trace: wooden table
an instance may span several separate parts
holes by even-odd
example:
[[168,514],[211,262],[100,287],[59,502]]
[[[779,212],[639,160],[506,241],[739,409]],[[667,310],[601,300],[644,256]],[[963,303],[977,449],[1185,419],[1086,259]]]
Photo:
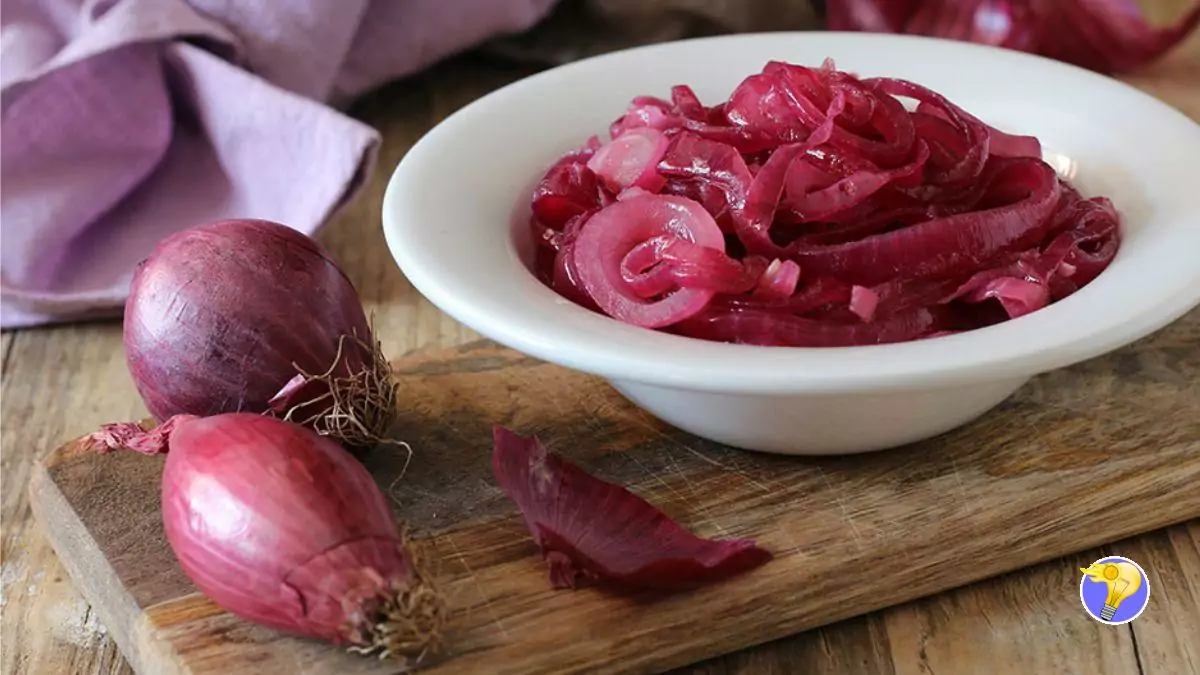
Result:
[[[1148,608],[1138,620],[1121,628],[1101,625],[1084,614],[1078,599],[1079,570],[1067,561],[1054,562],[823,628],[689,668],[696,673],[964,674],[981,673],[1200,674],[1200,520],[1144,535],[1082,555],[1089,560],[1119,553],[1139,562],[1161,581]],[[3,333],[2,574],[3,596],[0,671],[6,675],[131,673],[127,664],[69,580],[31,516],[25,492],[31,465],[37,455],[106,421],[138,418],[146,415],[124,366],[119,322],[105,322]],[[428,345],[451,346],[479,337],[435,309],[410,286],[392,262],[382,239],[378,216],[386,177],[413,142],[447,114],[485,93],[529,73],[464,57],[379,92],[360,103],[354,114],[380,129],[385,139],[378,170],[367,192],[321,235],[359,289],[389,355]],[[1126,79],[1200,120],[1200,34],[1154,68]],[[1185,2],[1165,0],[1157,5],[1178,7]]]

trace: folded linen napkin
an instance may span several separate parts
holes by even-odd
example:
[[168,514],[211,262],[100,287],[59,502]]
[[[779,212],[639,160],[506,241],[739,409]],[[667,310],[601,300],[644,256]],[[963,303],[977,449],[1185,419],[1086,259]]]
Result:
[[374,130],[325,104],[338,105],[389,79],[401,77],[494,35],[522,31],[541,19],[556,0],[169,0],[6,0],[0,27],[0,326],[10,328],[119,314],[136,264],[166,235],[194,224],[230,217],[267,217],[312,234],[355,194],[372,171],[380,138]]

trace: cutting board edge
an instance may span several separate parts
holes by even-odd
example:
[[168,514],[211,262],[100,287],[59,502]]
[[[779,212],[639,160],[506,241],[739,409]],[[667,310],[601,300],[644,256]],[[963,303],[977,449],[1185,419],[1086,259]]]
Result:
[[[34,463],[28,489],[31,510],[38,525],[69,577],[73,586],[95,612],[135,672],[140,674],[171,675],[187,675],[191,672],[174,657],[166,645],[155,639],[152,630],[147,630],[144,609],[139,607],[101,551],[97,543],[71,507],[47,468],[79,451],[80,439],[76,438],[57,448],[41,460]],[[59,515],[58,519],[50,517],[51,512]]]
[[[103,605],[111,599],[114,607],[97,611],[98,617],[125,632],[116,642],[140,674],[211,672],[211,663],[195,661],[182,651],[170,624],[157,623],[152,610],[190,599],[207,599],[194,591],[165,600],[150,601],[127,587],[118,572],[123,569],[120,560],[114,562],[101,555],[107,538],[83,526],[90,521],[71,508],[72,484],[96,485],[96,477],[85,471],[75,473],[77,479],[64,478],[63,467],[92,460],[78,438],[64,442],[35,464],[30,490],[36,518],[79,589],[90,603]],[[1126,527],[1099,532],[1083,526],[1072,509],[1042,524],[1039,534],[1020,545],[1026,556],[1005,556],[1006,560],[974,568],[974,573],[940,581],[936,587],[909,589],[861,606],[821,606],[820,601],[809,607],[810,616],[792,615],[787,621],[766,626],[749,615],[743,627],[727,632],[724,638],[685,648],[681,647],[624,663],[618,672],[631,673],[694,663],[703,659],[771,641],[930,596],[979,583],[1052,560],[1068,558],[1083,551],[1200,516],[1200,500],[1181,499],[1164,519],[1122,522]],[[497,377],[491,373],[514,366],[503,354],[463,354],[474,350],[502,347],[489,340],[479,340],[461,347],[443,350],[415,350],[429,356],[405,355],[396,362],[418,363],[404,374],[415,379],[438,378],[447,374],[461,378]],[[515,658],[506,672],[563,672],[544,669],[553,665]],[[427,368],[420,362],[428,360],[438,361],[439,353],[449,361],[461,359],[467,364],[462,370]],[[1035,462],[1030,467],[1018,466],[1014,470],[1017,477],[1027,471],[1062,470],[1054,461],[1042,465]],[[575,653],[566,656],[578,669],[585,666]],[[602,654],[592,653],[586,667],[595,667]],[[505,651],[526,649],[523,645],[512,640]],[[1200,476],[1200,466],[1189,461],[1193,476]],[[536,671],[514,670],[520,664],[532,665]],[[1065,542],[1050,533],[1071,533]],[[238,621],[234,616],[218,611],[227,621]],[[449,532],[471,526],[465,520]],[[104,510],[90,514],[94,517],[106,517]],[[137,604],[140,596],[145,606]]]
[[[140,608],[129,594],[52,477],[49,468],[78,457],[83,451],[81,436],[64,443],[35,464],[29,487],[31,507],[42,531],[66,569],[74,585],[94,609],[135,671],[140,674],[184,675],[193,672],[179,661],[169,642],[160,639],[150,613],[151,609],[203,597],[198,591]],[[736,641],[739,646],[732,650],[749,648],[944,592],[982,582],[1140,534],[1200,518],[1199,502],[1185,514],[1137,524],[1126,531],[1100,533],[1072,538],[1073,545],[1052,555],[1031,554],[1028,558],[1000,557],[998,565],[977,576],[943,588],[898,596],[885,602],[844,613],[833,613],[810,622],[802,620],[780,625],[775,629]],[[698,661],[730,653],[730,648],[722,646],[697,652],[676,652],[628,670],[632,674],[648,666],[656,671],[686,666]],[[51,512],[61,514],[61,520],[48,517]]]

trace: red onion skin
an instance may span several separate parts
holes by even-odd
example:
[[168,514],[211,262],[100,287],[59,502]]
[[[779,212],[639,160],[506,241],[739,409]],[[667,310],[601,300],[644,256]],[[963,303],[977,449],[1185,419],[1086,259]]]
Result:
[[412,570],[388,503],[368,472],[341,446],[302,427],[256,414],[226,414],[206,418],[184,419],[171,434],[162,483],[164,525],[168,541],[185,573],[206,596],[228,611],[244,619],[282,631],[343,643],[356,641],[348,628],[361,620],[362,601],[385,591],[391,583],[409,581]]
[[827,0],[826,26],[829,30],[907,33],[968,41],[1034,53],[1104,73],[1126,72],[1141,68],[1164,56],[1200,24],[1200,4],[1193,4],[1172,24],[1160,27],[1151,25],[1133,0],[930,0]]
[[523,437],[500,425],[493,428],[492,470],[497,483],[521,513],[548,566],[550,583],[555,589],[574,588],[579,580],[601,580],[618,587],[676,591],[722,581],[759,567],[772,559],[772,554],[748,539],[711,540],[697,537],[650,504],[622,486],[600,480],[546,449],[536,436]]
[[[260,220],[228,220],[190,228],[164,239],[135,272],[124,318],[124,342],[128,368],[148,411],[160,422],[178,413],[205,416],[228,412],[261,412],[267,410],[269,400],[297,374],[297,366],[312,374],[322,374],[333,365],[342,335],[356,335],[370,345],[373,339],[356,289],[317,241],[281,224]],[[370,359],[353,340],[346,340],[346,366],[354,369]]]

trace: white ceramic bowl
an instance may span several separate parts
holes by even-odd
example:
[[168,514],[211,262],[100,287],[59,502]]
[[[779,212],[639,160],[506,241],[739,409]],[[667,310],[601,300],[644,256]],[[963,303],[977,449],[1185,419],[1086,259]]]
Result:
[[[627,398],[664,421],[703,437],[741,448],[792,454],[826,454],[870,451],[923,439],[964,424],[1001,402],[1032,376],[1111,351],[1170,323],[1200,302],[1200,125],[1168,106],[1132,88],[1078,68],[1015,52],[926,38],[834,33],[780,33],[702,39],[646,47],[589,59],[533,76],[490,94],[455,113],[420,140],[394,171],[383,204],[383,225],[393,257],[416,288],[443,311],[482,334],[531,356],[604,377]],[[740,81],[772,59],[815,65],[827,57],[859,75],[904,77],[933,88],[997,127],[1041,138],[1048,158],[1086,194],[1111,196],[1124,218],[1124,244],[1111,266],[1091,284],[1061,302],[1021,318],[969,333],[894,345],[818,349],[742,346],[688,339],[630,326],[573,305],[539,283],[527,269],[532,247],[527,227],[529,191],[552,161],[594,133],[602,135],[637,94],[667,95],[672,84],[689,83],[705,103],[724,99]]]

